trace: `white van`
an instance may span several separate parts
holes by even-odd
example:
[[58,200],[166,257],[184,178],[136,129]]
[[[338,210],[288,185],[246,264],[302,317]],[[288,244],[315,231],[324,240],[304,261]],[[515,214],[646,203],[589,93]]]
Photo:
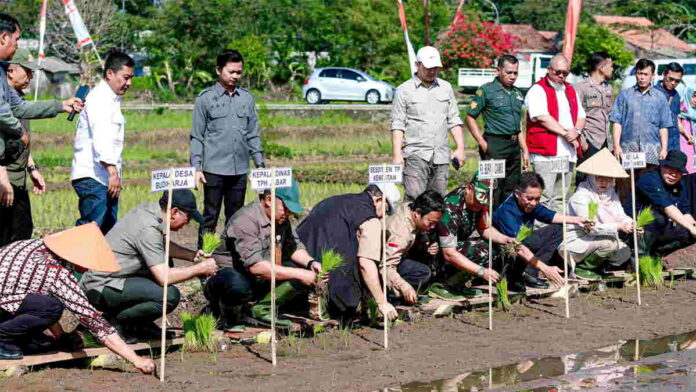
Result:
[[[681,95],[687,85],[696,88],[696,58],[684,58],[682,59],[663,59],[651,60],[656,64],[657,68],[654,83],[656,83],[662,79],[662,74],[667,65],[672,62],[677,62],[683,67],[685,72],[681,83],[677,88]],[[635,64],[624,72],[622,84],[622,89],[634,86],[636,82],[635,73]]]

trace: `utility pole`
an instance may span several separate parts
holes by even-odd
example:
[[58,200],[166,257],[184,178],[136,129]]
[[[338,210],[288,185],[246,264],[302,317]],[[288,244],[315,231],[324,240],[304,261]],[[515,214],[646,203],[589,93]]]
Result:
[[426,47],[431,45],[430,32],[430,18],[428,8],[428,0],[423,0],[424,8],[424,19],[425,39],[425,43]]

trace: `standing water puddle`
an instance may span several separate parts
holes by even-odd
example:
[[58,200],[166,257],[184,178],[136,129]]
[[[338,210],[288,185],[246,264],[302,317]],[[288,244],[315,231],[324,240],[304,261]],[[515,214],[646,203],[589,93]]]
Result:
[[651,340],[640,340],[626,341],[584,353],[528,360],[513,364],[481,371],[465,373],[454,377],[425,383],[415,382],[396,387],[385,388],[383,392],[457,392],[490,390],[491,391],[532,391],[536,392],[569,391],[696,391],[696,349],[696,331],[687,334],[673,335]]

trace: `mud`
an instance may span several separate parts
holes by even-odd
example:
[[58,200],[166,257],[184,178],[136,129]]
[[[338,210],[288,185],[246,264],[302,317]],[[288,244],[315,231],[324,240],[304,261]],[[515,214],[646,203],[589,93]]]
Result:
[[405,324],[391,331],[389,351],[381,348],[382,330],[365,328],[349,331],[334,330],[311,338],[282,339],[280,344],[278,366],[274,369],[269,362],[271,348],[266,345],[236,346],[215,356],[202,353],[173,353],[168,355],[166,384],[162,387],[154,377],[136,373],[129,369],[93,370],[74,368],[54,368],[41,370],[19,378],[5,379],[0,389],[10,391],[143,391],[150,390],[185,391],[258,391],[263,390],[308,391],[366,391],[418,381],[422,382],[538,357],[576,353],[630,339],[646,339],[696,330],[696,308],[690,306],[696,299],[696,281],[679,281],[673,287],[656,290],[643,290],[643,306],[637,306],[635,288],[610,289],[606,291],[583,294],[571,300],[571,319],[564,319],[563,301],[548,299],[528,302],[514,306],[510,313],[494,313],[494,331],[487,330],[487,315],[482,312],[465,313],[449,318],[436,319],[427,315],[419,321]]

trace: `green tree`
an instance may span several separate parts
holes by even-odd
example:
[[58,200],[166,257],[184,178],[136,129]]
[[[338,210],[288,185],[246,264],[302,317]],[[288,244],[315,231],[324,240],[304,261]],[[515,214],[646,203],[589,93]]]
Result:
[[624,40],[604,26],[581,23],[578,27],[575,49],[571,71],[577,75],[579,75],[587,73],[586,65],[589,57],[593,52],[603,51],[607,53],[612,57],[614,65],[615,75],[620,75],[622,71],[632,64],[634,57],[632,52],[626,49]]

